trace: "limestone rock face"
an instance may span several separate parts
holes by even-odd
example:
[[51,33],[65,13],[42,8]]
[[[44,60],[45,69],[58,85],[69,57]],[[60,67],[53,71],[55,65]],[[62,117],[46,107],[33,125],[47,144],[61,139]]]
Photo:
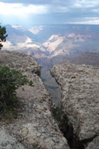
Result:
[[13,137],[7,132],[6,131],[3,127],[1,130],[0,128],[0,149],[27,149]]
[[80,65],[76,65],[68,63],[59,65],[53,67],[51,71],[52,74],[55,78],[58,83],[61,87],[62,99],[62,104],[64,112],[66,113],[68,117],[74,128],[75,133],[76,133],[80,140],[85,140],[91,138],[98,135],[99,133],[99,68],[97,68],[90,66]]
[[25,53],[20,53],[12,51],[10,52],[11,51],[7,51],[3,50],[5,51],[0,51],[0,66],[5,65],[12,67],[10,68],[15,68],[22,71],[23,72],[29,72],[33,73],[40,74],[40,67],[37,62],[36,62],[32,56],[24,54]]
[[2,51],[0,51],[0,65],[2,65],[6,64],[13,68],[15,68],[20,69],[23,73],[27,75],[27,77],[33,81],[33,87],[31,86],[25,85],[21,87],[17,90],[17,96],[20,102],[20,106],[17,109],[17,116],[10,121],[12,122],[7,123],[3,121],[0,122],[0,149],[29,149],[69,149],[66,139],[64,138],[51,114],[50,107],[51,101],[50,103],[50,98],[49,94],[44,86],[44,85],[40,78],[37,74],[40,72],[40,68],[36,62],[31,56],[27,56],[24,54],[12,52]]
[[89,144],[86,149],[99,149],[99,136],[97,137],[90,143]]

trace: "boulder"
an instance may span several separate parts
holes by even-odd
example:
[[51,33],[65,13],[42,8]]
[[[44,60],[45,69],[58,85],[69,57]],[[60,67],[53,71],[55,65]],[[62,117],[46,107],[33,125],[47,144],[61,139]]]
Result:
[[33,81],[33,86],[25,85],[21,87],[17,90],[17,95],[20,105],[19,103],[19,107],[16,108],[17,113],[15,118],[14,116],[9,123],[7,120],[3,121],[3,119],[0,123],[0,149],[10,149],[8,148],[14,149],[12,148],[19,149],[69,149],[69,147],[66,140],[63,136],[58,127],[52,115],[50,110],[51,102],[51,98],[39,76],[36,74],[40,74],[37,72],[40,72],[40,68],[37,63],[32,56],[29,56],[24,54],[12,52],[2,51],[0,51],[0,65],[8,65],[12,68],[18,69],[22,71],[29,79]]

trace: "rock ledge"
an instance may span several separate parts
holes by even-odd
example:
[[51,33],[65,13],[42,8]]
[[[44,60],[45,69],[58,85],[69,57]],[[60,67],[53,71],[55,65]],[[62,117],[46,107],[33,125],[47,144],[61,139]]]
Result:
[[45,88],[43,83],[38,75],[40,71],[40,68],[37,63],[32,56],[29,56],[24,54],[13,52],[4,51],[0,51],[0,66],[7,65],[13,68],[21,70],[29,79],[33,80],[33,87],[27,85],[20,87],[17,91],[17,96],[20,102],[21,108],[19,106],[18,111],[17,117],[12,119],[8,124],[3,121],[0,122],[0,149],[69,149],[66,139],[64,138],[57,125],[51,113],[50,108],[50,98],[49,94]]

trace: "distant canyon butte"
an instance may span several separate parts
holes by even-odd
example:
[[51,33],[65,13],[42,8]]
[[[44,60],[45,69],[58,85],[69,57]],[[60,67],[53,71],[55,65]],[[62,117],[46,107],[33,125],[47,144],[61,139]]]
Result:
[[99,53],[98,55],[99,49],[99,26],[97,25],[76,25],[71,24],[67,25],[39,25],[31,26],[33,27],[27,29],[22,27],[23,26],[11,25],[6,25],[7,35],[8,33],[7,41],[4,43],[3,50],[7,50],[14,51],[22,52],[33,55],[40,65],[45,68],[45,67],[49,69],[49,68],[53,66],[53,64],[61,63],[68,60],[73,62],[74,63],[80,63],[95,64],[99,65],[98,58],[99,60]]

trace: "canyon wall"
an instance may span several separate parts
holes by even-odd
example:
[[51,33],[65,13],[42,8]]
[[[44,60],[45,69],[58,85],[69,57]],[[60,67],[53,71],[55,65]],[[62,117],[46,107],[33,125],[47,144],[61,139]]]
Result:
[[91,66],[85,65],[77,65],[69,63],[65,63],[63,64],[54,66],[51,71],[52,76],[54,76],[57,82],[61,87],[61,95],[62,97],[61,102],[63,111],[67,116],[69,120],[69,121],[72,125],[74,130],[74,132],[79,139],[80,141],[84,143],[86,148],[89,149],[89,148],[94,149],[99,148],[99,102],[99,68]]

